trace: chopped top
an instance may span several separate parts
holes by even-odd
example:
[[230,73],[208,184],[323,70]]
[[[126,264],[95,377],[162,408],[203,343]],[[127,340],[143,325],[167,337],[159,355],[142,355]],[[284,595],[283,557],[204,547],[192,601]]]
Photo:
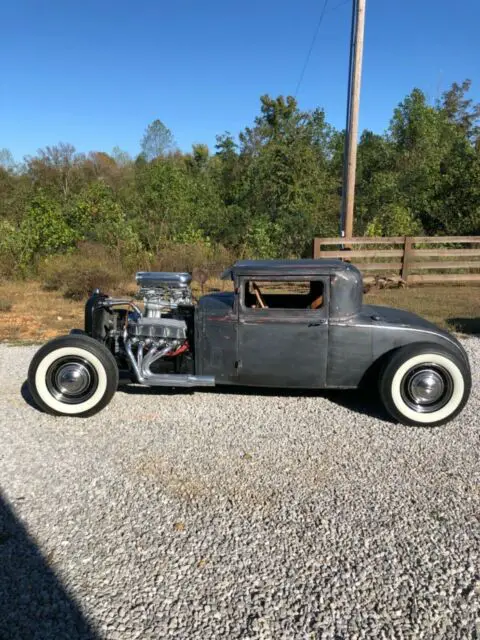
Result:
[[337,259],[296,259],[294,260],[244,260],[238,261],[226,270],[222,275],[222,279],[233,278],[235,274],[244,275],[254,275],[258,276],[265,275],[300,275],[329,274],[341,271],[357,270],[350,263]]

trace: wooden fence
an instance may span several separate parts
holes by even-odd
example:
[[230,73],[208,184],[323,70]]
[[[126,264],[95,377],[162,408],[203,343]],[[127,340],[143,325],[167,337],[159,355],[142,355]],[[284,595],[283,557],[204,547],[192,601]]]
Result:
[[[380,276],[409,283],[462,282],[480,282],[480,236],[462,236],[410,237],[399,236],[395,237],[357,237],[349,239],[347,248],[345,238],[315,238],[313,246],[313,258],[339,258],[353,263],[363,272],[365,281],[370,281]],[[338,246],[336,250],[324,248]],[[439,245],[434,249],[431,245]]]

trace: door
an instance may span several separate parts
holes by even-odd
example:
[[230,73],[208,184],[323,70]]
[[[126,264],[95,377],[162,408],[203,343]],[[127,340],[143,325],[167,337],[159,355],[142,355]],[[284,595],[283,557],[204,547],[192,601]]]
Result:
[[328,347],[329,278],[272,277],[266,278],[241,278],[239,290],[238,345],[238,383],[247,385],[298,388],[320,388],[325,385]]

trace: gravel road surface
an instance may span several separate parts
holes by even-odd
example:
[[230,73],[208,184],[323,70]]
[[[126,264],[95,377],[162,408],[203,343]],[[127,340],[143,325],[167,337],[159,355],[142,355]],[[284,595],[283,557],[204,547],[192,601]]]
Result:
[[420,638],[431,639],[480,638],[480,339],[470,338],[464,342],[471,358],[475,388],[463,415],[449,425],[431,430],[393,425],[371,402],[363,407],[358,393],[301,394],[213,392],[175,393],[123,387],[106,410],[89,419],[55,418],[41,413],[28,404],[28,395],[21,390],[34,347],[0,347],[0,640],[173,638],[207,640],[211,638],[291,639]]

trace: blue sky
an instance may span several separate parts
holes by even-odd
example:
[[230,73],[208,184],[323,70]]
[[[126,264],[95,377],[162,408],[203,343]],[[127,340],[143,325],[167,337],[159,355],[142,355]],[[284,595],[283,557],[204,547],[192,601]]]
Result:
[[[156,0],[4,0],[0,30],[1,73],[0,78],[0,148],[9,148],[17,160],[43,146],[61,141],[73,143],[79,151],[110,150],[117,145],[135,155],[146,125],[158,117],[171,129],[179,147],[187,151],[194,142],[206,142],[213,149],[216,134],[228,130],[235,134],[252,122],[259,109],[259,96],[294,93],[324,0]],[[446,0],[367,0],[366,38],[360,126],[380,132],[387,127],[394,107],[415,85],[423,89],[432,101],[455,80],[473,79],[472,97],[480,101],[480,3],[476,0],[464,0],[459,4]],[[344,125],[351,4],[340,0],[330,0],[298,97],[302,109],[324,106],[329,121],[341,129]]]

